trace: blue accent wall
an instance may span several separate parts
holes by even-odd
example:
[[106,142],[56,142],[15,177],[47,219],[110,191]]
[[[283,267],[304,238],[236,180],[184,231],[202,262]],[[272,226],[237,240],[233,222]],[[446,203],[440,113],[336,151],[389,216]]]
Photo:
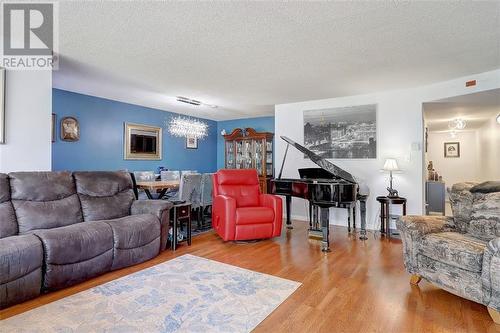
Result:
[[[215,172],[217,167],[217,151],[218,127],[215,121],[205,120],[209,125],[209,137],[198,141],[198,149],[185,149],[185,138],[172,137],[167,130],[163,129],[163,148],[161,161],[146,161],[124,160],[123,153],[124,127],[125,122],[163,127],[165,119],[177,114],[164,111],[71,92],[57,89],[53,89],[53,113],[57,115],[56,136],[56,141],[52,146],[52,170],[110,170],[127,169],[131,171],[144,170],[150,170],[154,171],[160,166],[164,166],[169,169],[182,170],[197,170],[201,172]],[[80,140],[76,142],[65,142],[60,139],[60,120],[66,116],[73,116],[77,118],[80,124]]]
[[231,133],[234,129],[239,128],[253,128],[259,132],[270,132],[274,133],[275,127],[275,120],[273,115],[269,117],[264,117],[250,118],[222,121],[217,122],[217,169],[224,168],[224,139],[220,133],[224,128],[227,134]]

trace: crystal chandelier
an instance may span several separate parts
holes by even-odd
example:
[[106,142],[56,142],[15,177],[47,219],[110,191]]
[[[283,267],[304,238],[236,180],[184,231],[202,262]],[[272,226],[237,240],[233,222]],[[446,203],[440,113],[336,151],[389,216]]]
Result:
[[208,135],[208,124],[202,121],[195,119],[187,117],[180,116],[176,116],[170,118],[165,121],[167,129],[171,135],[179,137],[194,137],[198,139],[202,139]]

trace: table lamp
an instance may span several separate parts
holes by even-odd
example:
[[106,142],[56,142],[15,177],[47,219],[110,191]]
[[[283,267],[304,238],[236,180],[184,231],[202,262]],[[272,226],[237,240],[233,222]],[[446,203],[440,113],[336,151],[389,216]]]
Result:
[[384,171],[389,171],[390,175],[390,185],[387,189],[389,193],[388,197],[398,197],[398,191],[394,189],[393,188],[393,174],[392,176],[393,171],[399,171],[398,165],[396,159],[390,158],[389,158],[385,160],[385,162],[383,168]]

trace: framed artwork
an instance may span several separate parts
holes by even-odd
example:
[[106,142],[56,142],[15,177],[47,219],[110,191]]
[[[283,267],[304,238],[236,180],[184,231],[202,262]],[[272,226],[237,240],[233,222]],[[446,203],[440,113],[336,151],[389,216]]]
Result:
[[198,139],[196,137],[192,137],[188,136],[187,138],[186,136],[186,148],[189,149],[198,149]]
[[56,140],[56,114],[52,113],[51,133],[51,141],[53,144]]
[[60,137],[61,135],[61,140],[65,141],[74,142],[79,140],[80,136],[80,130],[78,120],[74,117],[65,117],[61,119],[61,130]]
[[124,123],[124,160],[162,160],[162,128],[152,126],[128,123]]
[[460,143],[458,142],[445,142],[444,145],[444,157],[447,158],[459,158],[460,156]]
[[5,69],[0,67],[0,144],[6,143],[5,142],[5,90]]
[[366,105],[304,111],[303,117],[304,129],[304,146],[318,155],[324,158],[331,159],[375,159],[377,156],[377,104]]

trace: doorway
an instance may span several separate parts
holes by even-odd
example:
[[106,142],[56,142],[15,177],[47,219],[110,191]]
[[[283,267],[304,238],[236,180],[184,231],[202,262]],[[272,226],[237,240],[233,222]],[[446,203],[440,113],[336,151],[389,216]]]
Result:
[[475,182],[481,182],[489,180],[500,180],[500,89],[486,91],[434,101],[423,104],[424,130],[424,158],[425,192],[426,214],[431,215],[452,215],[447,193],[453,184],[470,181]]

